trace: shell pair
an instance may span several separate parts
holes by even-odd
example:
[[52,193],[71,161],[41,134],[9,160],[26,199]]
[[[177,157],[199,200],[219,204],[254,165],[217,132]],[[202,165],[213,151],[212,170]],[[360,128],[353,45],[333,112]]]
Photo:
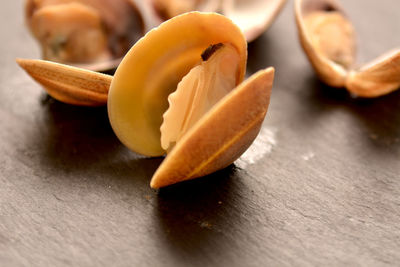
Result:
[[118,137],[127,147],[136,152],[148,156],[158,156],[167,155],[151,180],[151,187],[158,188],[186,180],[206,175],[226,167],[236,160],[251,144],[258,134],[267,111],[274,77],[274,68],[268,68],[255,73],[243,82],[246,70],[247,54],[247,42],[241,30],[229,19],[224,16],[213,13],[191,12],[172,18],[149,32],[131,48],[118,67],[114,77],[60,64],[37,60],[17,60],[20,65],[54,97],[68,103],[87,105],[99,105],[107,101],[109,117],[113,129]]
[[344,11],[337,1],[333,0],[295,0],[295,7],[296,20],[301,44],[308,58],[320,79],[330,86],[340,88],[344,87],[353,94],[360,97],[378,97],[392,92],[400,87],[400,49],[394,50],[380,57],[373,61],[358,68],[355,65],[356,44],[355,37],[355,31]]
[[43,59],[57,62],[97,71],[104,71],[116,68],[131,46],[149,30],[163,21],[183,13],[191,11],[218,12],[233,20],[244,33],[247,41],[252,41],[264,32],[270,25],[285,4],[286,0],[147,0],[26,0],[25,11],[26,22],[31,32],[40,44]]

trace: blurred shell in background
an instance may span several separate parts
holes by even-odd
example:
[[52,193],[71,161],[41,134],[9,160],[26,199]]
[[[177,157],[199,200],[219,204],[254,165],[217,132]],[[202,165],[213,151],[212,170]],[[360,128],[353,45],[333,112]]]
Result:
[[140,11],[133,1],[125,0],[27,0],[25,10],[26,22],[33,35],[41,45],[43,59],[49,60],[81,67],[92,70],[101,71],[112,69],[117,67],[122,58],[130,48],[145,32],[144,22]]
[[287,0],[147,0],[152,2],[154,7],[159,17],[164,20],[171,18],[179,14],[196,10],[198,11],[217,12],[222,14],[233,20],[243,32],[248,42],[252,41],[266,31],[279,13],[286,1]]
[[345,87],[349,92],[355,96],[370,98],[382,96],[400,88],[400,49],[395,49],[381,56],[369,63],[357,67],[355,58],[356,52],[356,36],[354,27],[337,0],[295,0],[295,13],[300,42],[312,66],[320,79],[329,86],[341,88]]
[[325,1],[315,0],[296,1],[296,18],[299,34],[301,44],[313,67],[322,81],[333,87],[343,87],[349,70],[355,65],[356,43],[355,30],[343,9],[335,0],[323,0]]
[[150,29],[159,25],[161,22],[180,14],[191,11],[216,12],[223,14],[233,20],[243,32],[248,42],[254,40],[267,29],[285,4],[286,0],[26,0],[25,15],[27,24],[31,32],[40,44],[43,59],[75,66],[96,71],[104,71],[115,69],[132,45]]

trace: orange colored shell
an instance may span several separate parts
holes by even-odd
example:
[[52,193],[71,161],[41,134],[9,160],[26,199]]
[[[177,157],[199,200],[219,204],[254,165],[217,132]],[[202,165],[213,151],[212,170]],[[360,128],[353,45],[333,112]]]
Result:
[[245,75],[247,56],[247,43],[241,31],[230,19],[215,13],[190,12],[176,17],[162,24],[149,32],[131,48],[117,69],[109,91],[108,110],[111,124],[119,139],[130,149],[141,154],[151,156],[159,156],[165,154],[160,142],[160,126],[162,122],[162,116],[168,107],[167,96],[176,89],[178,83],[189,70],[199,62],[201,53],[212,44],[223,43],[228,43],[237,49],[240,56],[240,67],[237,76],[237,84],[241,83]]

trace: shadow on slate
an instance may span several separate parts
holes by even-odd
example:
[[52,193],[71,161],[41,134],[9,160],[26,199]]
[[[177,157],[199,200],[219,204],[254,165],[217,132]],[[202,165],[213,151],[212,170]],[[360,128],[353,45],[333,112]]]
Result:
[[306,98],[299,101],[305,101],[304,105],[309,107],[310,113],[314,116],[321,112],[328,112],[337,109],[341,109],[349,112],[360,124],[354,127],[361,127],[371,135],[368,139],[377,147],[386,147],[390,145],[400,146],[400,90],[396,91],[384,96],[370,99],[364,98],[354,98],[344,89],[333,88],[321,82],[316,76],[311,76],[307,82],[310,86],[309,93],[306,93]]
[[109,122],[106,107],[82,107],[65,104],[54,99],[45,94],[42,100],[42,108],[38,121],[39,125],[33,129],[33,133],[29,140],[29,147],[37,152],[31,164],[40,165],[42,169],[51,169],[50,173],[54,172],[53,178],[66,176],[59,175],[63,173],[74,179],[79,179],[87,177],[108,183],[112,180],[112,184],[117,187],[128,195],[134,192],[134,188],[139,188],[147,193],[151,191],[149,184],[151,177],[162,161],[162,158],[150,158],[134,153],[120,143],[113,131]]
[[62,103],[54,99],[47,95],[42,98],[42,117],[36,133],[37,136],[32,136],[31,141],[41,150],[43,150],[43,164],[51,164],[61,168],[69,165],[75,169],[84,169],[93,164],[110,159],[123,147],[114,134],[109,122],[106,107],[83,107],[70,105]]
[[222,245],[227,240],[220,234],[231,225],[235,225],[235,217],[239,215],[231,209],[235,207],[235,203],[240,192],[240,176],[236,167],[232,164],[226,168],[213,174],[197,179],[191,180],[160,189],[158,193],[157,203],[154,216],[159,232],[160,238],[171,251],[180,255],[186,255],[192,257],[201,257],[208,250],[217,247],[227,247]]
[[[121,161],[113,162],[110,164],[106,163],[101,166],[101,170],[109,180],[112,180],[112,182],[119,195],[125,196],[125,202],[137,202],[137,193],[141,192],[144,194],[154,194],[154,190],[150,188],[150,180],[154,173],[162,162],[163,158],[159,157],[160,158],[137,158]],[[130,154],[129,158],[131,158]]]
[[[249,74],[254,73],[264,68],[272,66],[276,66],[278,65],[271,51],[271,41],[268,34],[264,34],[252,42],[248,44],[248,55],[247,66]],[[262,57],[262,60],[259,58]]]

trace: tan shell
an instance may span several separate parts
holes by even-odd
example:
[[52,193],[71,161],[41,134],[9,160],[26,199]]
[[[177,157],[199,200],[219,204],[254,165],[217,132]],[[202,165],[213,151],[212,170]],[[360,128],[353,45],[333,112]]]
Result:
[[357,70],[351,71],[348,76],[346,83],[346,88],[353,94],[364,97],[376,97],[387,94],[400,88],[400,50],[395,50],[377,59]]
[[54,61],[89,69],[99,71],[115,68],[132,45],[143,35],[145,31],[142,16],[133,1],[127,0],[26,0],[25,14],[27,24],[34,36],[41,45],[43,59]]
[[[347,20],[343,10],[335,0],[297,0],[295,3],[295,11],[300,41],[303,48],[311,63],[321,80],[327,84],[334,87],[343,87],[347,76],[348,68],[352,66],[355,58],[355,43],[354,30]],[[350,55],[350,62],[345,65],[335,62],[330,54]],[[321,46],[334,46],[328,49],[335,51],[330,53],[325,49],[321,49]],[[334,39],[327,31],[331,31],[339,32]],[[329,18],[324,19],[324,15]]]
[[376,97],[390,93],[400,87],[400,58],[398,50],[383,56],[358,69],[355,69],[355,32],[350,22],[341,7],[336,0],[295,0],[295,11],[300,41],[305,52],[314,69],[321,80],[332,87],[346,87],[348,91],[357,96],[362,97]]
[[168,107],[167,97],[171,92],[175,91],[178,83],[200,59],[201,53],[210,45],[220,43],[229,43],[235,47],[241,56],[241,70],[237,77],[238,84],[242,81],[245,73],[247,56],[247,44],[239,28],[232,23],[232,21],[221,15],[214,13],[206,13],[192,12],[172,18],[149,32],[131,48],[117,69],[110,88],[108,104],[109,115],[112,126],[119,139],[130,149],[144,155],[153,156],[160,156],[165,154],[160,142],[160,126],[162,122],[162,116]]
[[259,133],[261,126],[268,109],[274,76],[274,68],[268,68],[268,69],[257,72],[241,84],[223,99],[198,122],[184,137],[167,156],[152,178],[151,183],[151,188],[159,188],[179,182],[207,175],[228,166],[243,154],[252,143]]
[[168,107],[167,96],[176,89],[178,83],[197,63],[203,50],[213,44],[228,43],[237,49],[241,58],[241,67],[237,77],[238,87],[228,94],[209,111],[185,134],[168,155],[152,179],[151,186],[157,188],[178,182],[206,175],[229,165],[243,153],[256,137],[268,108],[270,94],[274,73],[272,68],[258,72],[241,85],[244,75],[247,56],[246,41],[240,30],[226,17],[213,13],[190,12],[173,18],[147,34],[130,50],[118,68],[112,82],[109,94],[108,109],[111,124],[116,134],[123,143],[135,152],[150,156],[160,156],[166,153],[161,146],[160,129],[163,114]]
[[42,85],[49,95],[60,101],[68,104],[84,106],[99,106],[106,105],[108,96],[108,91],[112,80],[112,76],[79,68],[43,60],[23,59],[16,59],[17,63],[36,81]]
[[239,26],[243,32],[248,42],[251,42],[267,30],[281,10],[286,2],[286,0],[214,0],[151,0],[161,18],[168,19],[185,12],[197,10],[199,11],[218,12],[228,17],[233,20],[235,24]]

